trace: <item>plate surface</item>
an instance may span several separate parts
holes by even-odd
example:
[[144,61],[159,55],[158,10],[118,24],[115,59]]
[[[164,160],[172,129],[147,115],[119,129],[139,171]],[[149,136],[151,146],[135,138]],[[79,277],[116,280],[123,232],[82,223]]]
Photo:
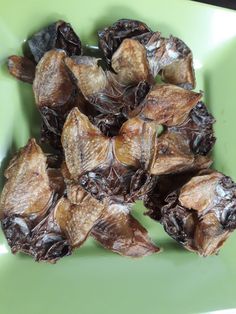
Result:
[[[142,217],[143,208],[137,205],[134,213],[136,217],[142,218],[144,225],[149,228],[152,237],[156,243],[163,248],[164,252],[139,260],[131,260],[105,251],[90,240],[79,250],[70,257],[64,258],[55,265],[51,265],[34,263],[29,257],[22,255],[12,256],[1,232],[0,239],[0,312],[6,314],[49,314],[79,313],[83,314],[160,313],[200,313],[229,308],[236,308],[235,290],[236,286],[236,232],[227,242],[219,256],[201,258],[180,248],[175,242],[165,235],[161,227],[146,217]],[[38,134],[38,117],[34,106],[31,87],[26,84],[18,82],[7,74],[5,63],[8,55],[20,53],[23,41],[31,34],[51,22],[60,18],[69,21],[78,33],[83,41],[89,44],[96,44],[95,31],[113,22],[117,19],[126,17],[144,20],[151,28],[161,30],[164,35],[174,34],[184,40],[192,48],[197,75],[197,89],[204,90],[206,103],[217,119],[215,130],[218,137],[214,152],[216,168],[236,179],[236,103],[236,12],[194,2],[177,0],[165,1],[152,0],[136,1],[118,0],[114,2],[109,0],[87,1],[69,0],[65,1],[45,0],[5,1],[1,0],[0,25],[1,32],[0,49],[0,143],[1,181],[3,170],[9,160],[9,156],[19,147],[25,144],[29,136]]]

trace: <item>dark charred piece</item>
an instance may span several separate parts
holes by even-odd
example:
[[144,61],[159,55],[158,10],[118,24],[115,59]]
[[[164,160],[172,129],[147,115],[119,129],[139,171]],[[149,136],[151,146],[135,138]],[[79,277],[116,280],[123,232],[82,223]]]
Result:
[[180,125],[169,128],[170,131],[180,133],[187,137],[189,141],[189,143],[191,150],[194,154],[207,155],[212,149],[215,143],[216,139],[214,136],[213,125],[215,121],[214,117],[209,113],[204,103],[201,101],[196,104],[196,105],[190,112],[188,118]]
[[56,48],[63,49],[69,56],[74,55],[80,55],[82,51],[81,42],[79,38],[75,33],[70,24],[63,21],[58,21],[48,26],[32,36],[27,42],[31,53],[32,53],[35,62],[38,63],[45,53],[50,50]]
[[120,129],[122,125],[126,120],[126,119],[123,114],[119,114],[115,115],[111,114],[99,114],[93,117],[89,117],[91,122],[100,129],[103,134],[110,137],[115,136],[118,134]]
[[102,31],[98,31],[99,43],[99,47],[102,51],[108,64],[110,64],[112,56],[118,48],[124,39],[129,38],[136,38],[142,42],[143,37],[149,36],[152,32],[148,26],[142,22],[134,20],[126,19],[121,19],[116,22],[111,26],[106,28]]

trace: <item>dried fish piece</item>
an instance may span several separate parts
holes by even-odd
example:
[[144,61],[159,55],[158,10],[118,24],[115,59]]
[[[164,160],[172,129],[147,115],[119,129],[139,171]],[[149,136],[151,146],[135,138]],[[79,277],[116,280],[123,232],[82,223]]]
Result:
[[7,237],[10,229],[13,234],[15,234],[19,228],[21,233],[25,232],[25,237],[21,239],[22,243],[11,242],[13,254],[20,251],[33,256],[36,261],[46,261],[54,263],[61,257],[71,254],[73,249],[81,246],[88,236],[93,226],[99,218],[105,207],[105,202],[99,202],[86,193],[81,190],[80,199],[77,199],[77,204],[73,204],[67,199],[63,197],[58,200],[58,202],[53,204],[49,210],[49,212],[34,228],[31,222],[27,217],[23,220],[21,217],[12,216],[8,219],[3,219],[2,224]]
[[[81,246],[88,236],[90,231],[103,212],[105,207],[107,206],[107,200],[99,201],[94,198],[77,185],[69,186],[72,191],[68,194],[73,197],[69,199],[61,198],[57,204],[54,210],[54,218],[57,222],[61,229],[65,234],[72,248]],[[76,192],[76,198],[73,196]]]
[[155,152],[151,161],[149,169],[149,173],[155,175],[159,175],[175,173],[179,173],[185,171],[189,171],[198,170],[210,167],[212,161],[210,157],[206,156],[202,156],[192,153],[188,137],[180,133],[172,132],[168,130],[162,134],[158,138],[157,142],[154,148]]
[[[177,61],[181,60],[185,60],[191,52],[189,48],[183,41],[176,37],[172,36],[168,38],[162,38],[160,32],[154,32],[148,42],[144,45],[147,51],[147,56],[152,76],[153,74],[154,79],[160,71],[170,65]],[[191,73],[194,78],[194,71],[191,67]]]
[[[159,202],[159,208],[156,215],[152,213],[152,217],[157,218],[163,225],[167,233],[186,248],[199,254],[205,256],[217,254],[220,248],[228,237],[236,227],[236,184],[228,177],[216,171],[208,170],[200,173],[192,178],[190,177],[186,183],[168,195]],[[159,198],[162,196],[159,193]]]
[[117,203],[111,203],[106,209],[99,220],[95,225],[92,230],[92,234],[93,238],[97,241],[104,247],[115,252],[125,256],[134,257],[141,257],[155,253],[160,251],[160,249],[152,243],[148,236],[146,229],[140,225],[140,223],[129,213],[130,209],[130,206]]
[[140,21],[129,19],[120,19],[111,26],[107,27],[103,30],[98,32],[99,42],[99,47],[102,51],[108,64],[109,64],[113,54],[118,48],[124,39],[129,38],[141,38],[138,40],[142,41],[142,36],[146,36],[152,33],[147,25]]
[[164,174],[175,173],[187,170],[191,167],[194,162],[194,156],[190,151],[188,143],[185,138],[180,135],[168,132],[166,132],[159,137],[156,145],[155,146],[155,154],[153,158],[152,163],[150,167],[150,173],[152,174],[159,175]]
[[14,252],[18,250],[22,247],[26,249],[31,228],[39,220],[44,216],[51,205],[53,201],[53,191],[51,190],[50,183],[47,172],[46,159],[40,147],[36,143],[35,139],[31,139],[25,147],[21,149],[15,157],[11,161],[5,173],[7,180],[2,192],[0,202],[0,206],[2,227],[9,244]]
[[33,86],[35,97],[36,103],[40,109],[42,107],[47,107],[51,108],[56,107],[63,107],[70,99],[75,89],[68,71],[64,64],[64,60],[66,56],[65,51],[61,50],[51,50],[46,53],[37,66],[36,70],[36,74]]
[[126,86],[138,84],[140,81],[150,81],[149,74],[149,67],[146,55],[146,51],[142,44],[137,41],[133,39],[124,39],[123,41],[112,57],[112,67],[117,74],[117,78],[118,82]]
[[35,81],[34,79],[33,88],[36,104],[41,114],[43,121],[41,132],[41,140],[44,142],[48,142],[55,148],[61,148],[60,138],[65,119],[72,107],[84,104],[78,100],[80,100],[76,87],[64,63],[64,60],[67,54],[62,50],[51,50],[45,54],[38,64],[36,70]]
[[[146,122],[137,117],[130,119],[123,124],[117,136],[110,138],[103,135],[99,129],[91,124],[87,117],[74,108],[69,115],[63,129],[62,144],[64,149],[67,166],[72,177],[76,180],[82,175],[81,182],[82,186],[88,190],[88,186],[94,187],[96,193],[101,190],[100,185],[108,186],[106,190],[115,182],[119,185],[119,177],[124,175],[126,171],[122,166],[135,170],[140,169],[146,170],[150,175],[159,175],[201,169],[210,166],[212,160],[208,157],[194,155],[190,148],[189,139],[180,133],[167,131],[157,138],[157,131],[158,125],[154,122]],[[112,184],[107,181],[114,169],[115,180]]]
[[65,63],[70,71],[72,72],[74,76],[77,81],[78,87],[81,91],[85,98],[89,98],[93,94],[95,94],[102,91],[106,88],[107,84],[107,79],[106,74],[102,67],[98,65],[98,59],[93,57],[83,56],[72,58],[67,57],[65,60]]
[[80,55],[82,51],[81,46],[81,42],[79,38],[75,33],[70,24],[60,20],[45,28],[35,34],[27,41],[30,50],[37,64],[45,53],[53,48],[57,48],[62,49],[69,55]]
[[2,216],[17,215],[28,215],[34,219],[46,212],[52,200],[52,192],[47,173],[46,158],[34,139],[31,139],[25,147],[21,149],[17,155],[12,160],[5,173],[7,180],[1,195],[0,208]]
[[148,169],[150,162],[152,161],[157,134],[157,126],[156,122],[146,122],[137,117],[129,120],[123,124],[120,130],[119,135],[115,137],[114,144],[114,153],[118,161],[125,165],[135,167],[136,169],[141,167],[144,169]]
[[107,161],[111,146],[109,138],[106,138],[97,127],[93,126],[87,117],[80,112],[77,108],[73,108],[70,113],[64,125],[61,139],[64,151],[66,163],[70,174],[75,181],[79,176],[88,171],[92,170],[101,165]]
[[124,106],[123,101],[123,94],[126,87],[117,81],[117,76],[113,73],[108,71],[104,71],[98,63],[99,59],[92,57],[83,56],[79,57],[67,58],[66,57],[65,62],[68,68],[71,72],[76,82],[78,88],[81,92],[86,100],[96,108],[99,112],[104,113],[120,114],[121,108]]
[[187,117],[192,108],[194,107],[201,98],[203,94],[190,91],[186,90],[182,88],[172,85],[168,84],[155,84],[144,100],[143,109],[140,115],[143,118],[147,119],[154,120],[158,123],[168,126],[172,126],[181,124]]
[[174,84],[189,90],[194,89],[196,85],[195,76],[193,65],[193,59],[191,51],[187,56],[164,67],[161,74],[162,75],[162,79],[164,82]]
[[35,63],[26,57],[23,57],[14,55],[8,57],[8,67],[9,73],[19,80],[32,84],[35,76],[35,67],[36,67]]
[[186,120],[181,124],[177,126],[171,127],[168,130],[175,133],[181,134],[187,138],[188,138],[189,144],[191,151],[195,154],[199,154],[204,156],[208,154],[214,146],[216,139],[214,136],[213,124],[215,123],[215,119],[208,111],[204,103],[199,101],[196,105],[190,112]]
[[[6,172],[6,176],[8,180],[2,192],[0,203],[2,227],[13,253],[20,251],[33,256],[36,260],[41,261],[41,260],[54,262],[61,257],[70,254],[73,248],[78,247],[84,242],[93,226],[102,213],[106,205],[106,200],[98,201],[76,184],[76,199],[63,197],[64,192],[66,187],[62,173],[58,168],[47,168],[47,159],[40,148],[32,138],[25,147],[19,151],[18,155],[13,158]],[[74,193],[68,193],[69,197]]]

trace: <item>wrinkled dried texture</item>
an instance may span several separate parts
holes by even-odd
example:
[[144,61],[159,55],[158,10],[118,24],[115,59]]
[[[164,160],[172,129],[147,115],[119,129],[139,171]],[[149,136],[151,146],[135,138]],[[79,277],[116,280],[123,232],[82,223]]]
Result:
[[[72,248],[81,246],[81,245],[86,239],[90,231],[103,212],[106,206],[107,206],[105,201],[99,201],[94,198],[83,190],[81,187],[74,186],[71,193],[74,203],[64,198],[60,199],[54,211],[54,218],[57,222],[61,230],[66,234],[66,238],[69,239],[70,244]],[[76,193],[76,197],[72,194]]]
[[65,193],[66,188],[63,176],[61,171],[60,168],[48,168],[47,170],[47,174],[49,178],[49,182],[51,190],[53,190],[55,194],[59,197],[63,196]]
[[118,82],[115,74],[108,71],[104,71],[98,63],[99,60],[93,57],[81,56],[83,57],[66,58],[65,62],[68,68],[71,72],[76,82],[78,88],[81,92],[87,101],[95,107],[98,111],[102,113],[106,113],[119,114],[123,105],[123,95],[125,91],[126,87]]
[[189,143],[189,139],[181,133],[175,133],[168,131],[166,131],[158,137],[157,142],[154,148],[155,152],[150,165],[149,170],[150,174],[157,175],[161,175],[175,173],[179,173],[185,171],[191,171],[198,170],[210,167],[212,161],[210,157],[206,156],[196,155],[191,151]]
[[135,167],[136,169],[141,167],[144,169],[148,169],[151,161],[153,157],[157,134],[157,124],[154,122],[146,122],[138,118],[132,118],[123,124],[120,130],[119,135],[115,138],[114,145],[114,152],[116,157],[118,161],[125,165]]
[[44,142],[49,143],[55,148],[61,148],[61,142],[60,138],[63,126],[67,115],[71,109],[76,106],[84,106],[83,101],[81,103],[77,89],[64,63],[64,61],[66,54],[63,50],[52,50],[47,52],[37,65],[35,79],[33,85],[33,89],[37,106],[41,114],[43,122],[41,129],[41,141]]
[[128,38],[132,38],[136,37],[140,41],[142,42],[142,36],[147,36],[153,32],[149,29],[147,25],[139,21],[128,19],[120,19],[111,26],[106,28],[98,33],[99,39],[99,46],[103,53],[108,64],[110,64],[111,59],[113,54],[118,48],[124,39]]
[[213,125],[215,121],[214,117],[209,113],[206,107],[203,102],[198,102],[196,106],[190,111],[189,115],[185,121],[180,125],[168,129],[172,132],[175,132],[181,134],[187,138],[188,138],[189,143],[191,151],[195,154],[206,155],[210,152],[213,147],[216,140],[214,134]]
[[112,67],[117,74],[117,78],[118,82],[124,85],[133,85],[137,84],[141,81],[149,81],[149,67],[146,55],[146,51],[142,44],[135,40],[131,39],[125,39],[120,46],[117,51],[113,54],[112,59]]
[[133,87],[127,88],[125,92],[123,97],[124,105],[123,113],[127,118],[131,118],[136,116],[141,112],[142,108],[142,104],[145,98],[149,92],[151,87],[151,84],[146,81],[140,81],[138,85]]
[[66,54],[63,50],[51,50],[44,55],[37,66],[36,70],[36,74],[34,82],[33,87],[36,103],[39,108],[44,107],[48,107],[52,109],[54,107],[62,107],[69,102],[74,90],[74,86],[72,82],[67,69],[65,66],[64,61]]
[[156,180],[154,185],[151,190],[147,193],[144,198],[144,205],[148,210],[145,214],[155,220],[159,221],[161,218],[161,210],[164,205],[166,205],[165,200],[169,194],[179,189],[193,177],[198,172],[182,172],[178,174],[179,175],[174,174],[155,176]]
[[105,167],[98,168],[93,171],[88,172],[81,176],[79,180],[79,184],[94,197],[98,199],[102,199],[109,196],[111,199],[118,200],[122,202],[126,196],[129,192],[129,183],[133,174],[133,170],[128,169],[117,162],[113,162],[112,164]]
[[189,149],[188,142],[180,135],[168,132],[161,135],[158,139],[157,143],[155,146],[155,155],[152,162],[150,169],[150,173],[156,175],[175,173],[187,170],[191,167],[194,162],[194,156]]
[[[110,138],[103,135],[100,130],[89,121],[87,117],[74,108],[71,112],[64,126],[62,138],[62,144],[64,149],[67,166],[72,177],[76,180],[83,174],[82,185],[87,191],[89,186],[97,186],[94,193],[98,193],[103,190],[99,187],[104,184],[104,187],[110,186],[109,180],[111,173],[115,173],[115,179],[112,185],[118,182],[116,179],[123,175],[123,170],[119,173],[122,165],[131,169],[141,169],[146,170],[149,174],[154,175],[177,173],[182,171],[199,170],[210,166],[212,160],[207,156],[194,155],[190,149],[188,138],[181,134],[167,131],[157,138],[157,126],[156,122],[144,121],[137,117],[130,119],[123,124],[117,136]],[[94,173],[87,174],[92,171]]]
[[167,66],[179,60],[184,59],[188,56],[191,52],[187,45],[183,41],[176,37],[171,36],[168,38],[163,38],[159,32],[155,32],[149,40],[145,45],[147,53],[147,57],[151,73],[153,76],[155,78],[159,72]]
[[157,176],[153,176],[148,173],[144,170],[138,169],[133,175],[131,178],[129,192],[126,197],[126,201],[129,202],[134,202],[137,200],[145,200],[147,195],[152,192],[155,187],[156,186],[158,177]]
[[105,113],[120,114],[121,108],[124,106],[123,101],[123,95],[127,87],[121,84],[117,80],[117,76],[113,73],[109,71],[104,71],[100,64],[99,59],[91,57],[83,56],[82,57],[66,58],[66,64],[71,72],[77,84],[78,89],[80,90],[84,97],[98,112]]
[[79,38],[72,29],[71,25],[63,21],[59,21],[52,24],[33,35],[28,41],[28,45],[31,52],[33,56],[35,61],[38,63],[45,53],[51,49],[56,48],[63,49],[69,56],[74,55],[81,55],[81,42]]
[[93,57],[81,56],[82,57],[70,58],[66,58],[65,61],[66,65],[73,74],[77,82],[78,87],[81,91],[85,98],[89,98],[93,94],[97,93],[104,90],[107,85],[107,78],[105,73],[102,68],[98,64],[98,59]]
[[8,69],[11,75],[12,75],[19,80],[32,84],[35,76],[35,63],[26,57],[23,57],[14,55],[9,57],[8,58]]
[[68,116],[63,128],[62,138],[62,144],[64,151],[66,163],[69,171],[73,179],[78,179],[78,177],[84,173],[94,169],[107,161],[110,148],[110,140],[104,136],[101,132],[96,126],[92,125],[88,118],[84,115],[75,107]]
[[[163,225],[167,233],[188,249],[196,252],[201,255],[206,256],[218,253],[218,251],[230,234],[236,227],[236,184],[229,178],[220,173],[210,170],[202,172],[193,178],[189,177],[183,187],[178,186],[176,190],[172,192],[165,197],[161,195],[160,184],[156,191],[156,201],[160,201],[155,208],[153,207],[150,213],[151,217],[160,221]],[[155,201],[154,197],[151,202]],[[153,205],[150,201],[148,204]]]
[[97,223],[92,230],[92,235],[96,241],[97,241],[104,247],[115,252],[125,256],[134,257],[142,257],[160,251],[160,249],[153,244],[149,238],[146,229],[140,225],[140,223],[133,217],[129,213],[129,206],[117,203],[115,204],[110,204]]
[[154,120],[159,124],[162,124],[168,126],[172,126],[181,124],[187,117],[192,108],[195,106],[202,96],[202,94],[191,91],[186,90],[182,88],[172,85],[168,84],[164,84],[158,85],[156,83],[148,94],[144,101],[144,107],[140,115],[143,118]]
[[59,109],[59,111],[51,109],[47,107],[43,107],[39,110],[42,118],[41,131],[41,136],[40,141],[43,143],[49,143],[53,148],[61,150],[61,132],[66,118],[66,114],[62,114]]
[[[2,228],[13,253],[19,252],[23,252],[32,256],[38,261],[45,261],[54,262],[65,255],[69,255],[74,247],[78,247],[84,242],[93,226],[102,213],[107,204],[105,200],[100,202],[94,198],[77,185],[75,190],[68,193],[60,168],[46,168],[46,163],[47,159],[40,148],[33,138],[12,160],[6,172],[6,177],[8,180],[3,190],[0,203]],[[48,156],[51,166],[58,166],[58,161]],[[71,200],[63,197],[66,191]],[[70,197],[74,195],[76,191],[76,198]]]
[[62,21],[58,22],[57,23],[58,28],[57,31],[57,35],[56,46],[54,47],[65,50],[69,56],[76,55],[80,55],[82,52],[82,46],[81,42],[79,38],[74,31],[70,24]]
[[194,89],[196,85],[194,68],[193,67],[193,62],[192,53],[189,53],[187,56],[180,60],[176,61],[165,67],[164,68],[162,72],[162,80],[167,83],[174,84],[189,90]]
[[27,215],[35,219],[38,215],[42,215],[47,209],[50,204],[52,197],[52,191],[49,185],[49,181],[46,168],[46,159],[40,147],[36,143],[34,139],[31,139],[25,147],[21,149],[17,155],[12,159],[5,173],[7,180],[1,195],[0,206],[1,213],[3,216],[18,215]]
[[106,197],[114,201],[122,202],[127,203],[135,202],[137,200],[141,200],[144,198],[145,194],[149,192],[155,184],[156,177],[150,175],[146,172],[140,169],[136,171],[123,166],[120,164],[116,163],[105,169],[103,168],[88,172],[80,177],[79,184],[94,197],[100,200]]
[[115,136],[118,134],[120,129],[122,125],[126,120],[126,118],[121,114],[114,115],[112,114],[100,114],[93,117],[89,116],[90,121],[96,126],[98,127],[103,134],[109,137]]

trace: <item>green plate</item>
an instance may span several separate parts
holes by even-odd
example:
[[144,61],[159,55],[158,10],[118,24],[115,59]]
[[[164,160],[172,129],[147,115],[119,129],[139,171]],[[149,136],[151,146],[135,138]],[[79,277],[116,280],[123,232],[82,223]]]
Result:
[[[106,251],[90,240],[70,257],[64,258],[55,265],[36,263],[29,257],[22,255],[13,256],[2,235],[0,239],[0,314],[54,314],[77,313],[81,314],[172,313],[200,313],[236,307],[236,233],[230,238],[218,256],[201,258],[180,248],[173,240],[166,236],[160,226],[146,217],[142,217],[142,206],[137,206],[134,213],[136,217],[141,217],[144,224],[148,228],[155,242],[165,250],[161,253],[137,260],[121,257]],[[151,28],[161,30],[164,35],[173,34],[183,39],[193,50],[195,67],[197,72],[197,89],[204,90],[207,104],[217,119],[215,130],[218,139],[214,151],[216,168],[236,179],[236,150],[235,146],[236,120],[236,12],[194,2],[177,0],[165,1],[152,0],[138,1],[116,0],[83,1],[74,0],[58,1],[52,0],[26,1],[1,0],[0,19],[0,127],[0,151],[1,173],[5,167],[11,154],[19,147],[25,144],[29,137],[38,133],[38,117],[33,100],[31,87],[26,84],[18,82],[7,74],[5,63],[7,55],[20,53],[23,41],[32,33],[49,23],[60,18],[67,20],[72,24],[85,43],[96,44],[95,31],[113,22],[117,19],[126,17],[144,20]]]

